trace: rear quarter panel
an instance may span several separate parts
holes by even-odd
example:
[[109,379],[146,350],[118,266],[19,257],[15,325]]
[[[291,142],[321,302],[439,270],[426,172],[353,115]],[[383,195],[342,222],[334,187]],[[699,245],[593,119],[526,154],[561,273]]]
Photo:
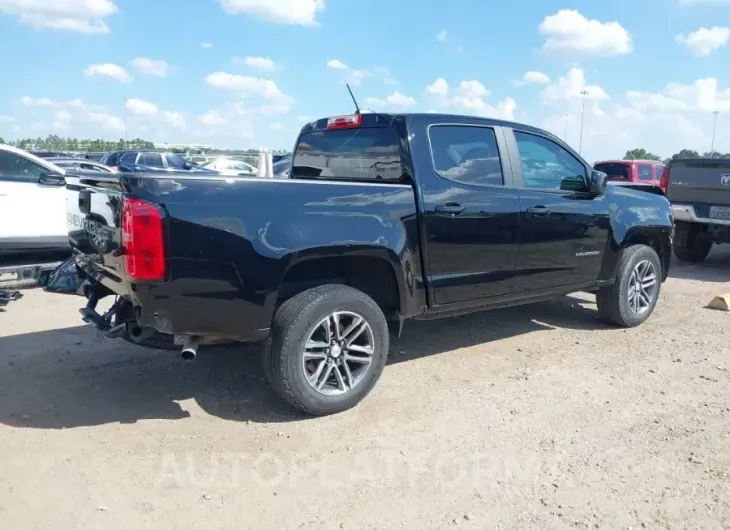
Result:
[[392,266],[399,285],[402,312],[419,312],[423,297],[416,280],[422,275],[414,192],[412,186],[268,179],[158,178],[137,179],[132,188],[135,196],[161,204],[167,213],[168,283],[147,286],[161,309],[177,315],[175,327],[199,333],[219,331],[233,337],[237,328],[267,329],[273,316],[278,291],[287,270],[301,261],[331,256],[376,256],[387,260]]

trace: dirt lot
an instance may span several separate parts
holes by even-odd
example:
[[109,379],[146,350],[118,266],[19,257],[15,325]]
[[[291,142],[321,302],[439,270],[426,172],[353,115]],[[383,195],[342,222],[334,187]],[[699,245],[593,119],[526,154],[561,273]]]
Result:
[[590,296],[572,297],[541,304],[442,321],[408,323],[403,337],[392,346],[392,359],[375,391],[356,409],[334,417],[312,420],[293,415],[266,386],[253,347],[202,352],[194,363],[186,364],[174,354],[138,349],[119,341],[103,340],[78,322],[79,299],[33,291],[0,315],[0,529],[66,528],[446,528],[730,528],[730,314],[702,308],[716,294],[730,292],[730,253],[715,251],[703,266],[675,265],[654,316],[640,330],[617,330],[599,323]]

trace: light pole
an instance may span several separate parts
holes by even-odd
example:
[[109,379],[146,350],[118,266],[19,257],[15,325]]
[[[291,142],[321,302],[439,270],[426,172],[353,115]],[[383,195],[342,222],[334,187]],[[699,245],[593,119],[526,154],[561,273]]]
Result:
[[579,154],[582,154],[582,145],[584,125],[585,98],[588,93],[586,90],[582,90],[580,93],[582,97],[581,123],[580,135],[579,146]]
[[713,130],[712,137],[710,154],[710,158],[713,158],[714,149],[715,135],[716,131],[717,119],[719,112],[717,110],[713,112],[714,116]]
[[570,113],[566,113],[565,116],[565,124],[564,137],[564,141],[567,143],[568,122],[568,119],[570,115]]

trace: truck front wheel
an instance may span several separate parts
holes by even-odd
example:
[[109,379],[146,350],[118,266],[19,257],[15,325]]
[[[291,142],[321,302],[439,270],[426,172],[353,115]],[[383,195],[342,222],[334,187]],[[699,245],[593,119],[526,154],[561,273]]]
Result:
[[623,249],[618,265],[615,281],[612,285],[600,288],[596,297],[599,314],[603,319],[623,327],[635,327],[646,321],[653,312],[659,296],[661,287],[662,271],[661,263],[657,254],[652,248],[644,245],[635,245]]
[[674,254],[681,261],[693,263],[700,263],[704,261],[712,248],[713,241],[704,235],[703,225],[695,223],[677,222],[675,226]]
[[285,400],[297,409],[309,415],[322,416],[341,412],[357,405],[373,388],[381,375],[388,357],[389,333],[385,316],[374,300],[362,292],[344,285],[323,285],[303,292],[286,301],[277,311],[264,352],[265,372],[273,389]]

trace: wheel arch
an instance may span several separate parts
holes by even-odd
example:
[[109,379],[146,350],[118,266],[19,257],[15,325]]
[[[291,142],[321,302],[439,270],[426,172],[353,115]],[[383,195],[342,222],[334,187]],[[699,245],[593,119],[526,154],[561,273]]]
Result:
[[407,281],[406,277],[409,273],[393,250],[383,247],[342,247],[338,246],[312,249],[292,256],[279,283],[275,304],[270,308],[272,315],[278,306],[287,300],[308,289],[330,283],[344,284],[359,290],[371,297],[381,307],[392,330],[399,334],[402,320],[409,304]]
[[650,227],[637,226],[628,230],[620,246],[621,250],[634,245],[645,245],[650,247],[658,254],[662,268],[662,281],[665,281],[668,275],[671,262],[672,246],[672,232],[669,230]]

